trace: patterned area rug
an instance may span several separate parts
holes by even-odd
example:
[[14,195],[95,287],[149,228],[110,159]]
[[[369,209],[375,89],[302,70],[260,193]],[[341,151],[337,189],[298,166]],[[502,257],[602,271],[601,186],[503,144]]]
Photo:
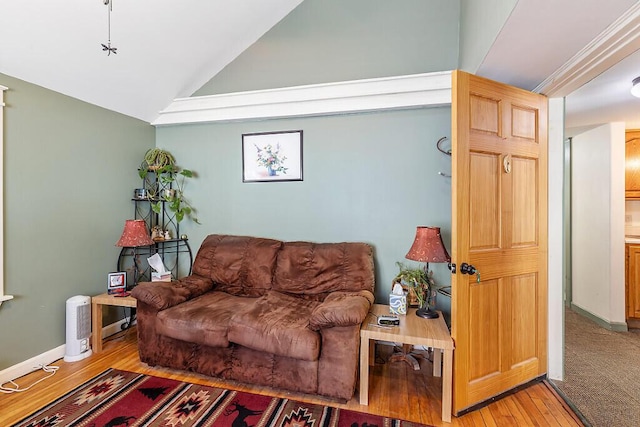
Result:
[[109,369],[14,425],[12,427],[45,427],[82,426],[93,427],[156,426],[189,427],[193,426],[240,427],[254,426],[265,427],[279,426],[288,427],[378,427],[423,426],[415,423],[319,405],[308,404],[287,399],[264,396],[188,383],[124,371]]

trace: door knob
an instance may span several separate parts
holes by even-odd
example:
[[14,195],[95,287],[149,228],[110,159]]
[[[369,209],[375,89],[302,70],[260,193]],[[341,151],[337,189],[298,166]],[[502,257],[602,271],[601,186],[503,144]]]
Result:
[[471,275],[476,273],[476,268],[472,265],[466,263],[462,263],[460,267],[460,270],[462,274],[467,274]]
[[466,263],[462,263],[460,267],[460,270],[462,274],[467,274],[471,275],[475,274],[476,276],[476,282],[480,284],[480,272],[472,265]]

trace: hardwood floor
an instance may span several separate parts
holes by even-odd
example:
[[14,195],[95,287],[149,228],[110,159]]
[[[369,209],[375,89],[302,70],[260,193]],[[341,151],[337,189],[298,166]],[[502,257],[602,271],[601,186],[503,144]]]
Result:
[[[284,397],[314,403],[328,404],[341,408],[399,418],[435,426],[582,426],[577,418],[549,386],[542,382],[461,417],[454,417],[451,424],[441,422],[441,379],[432,377],[430,363],[423,360],[421,371],[414,371],[404,362],[378,364],[370,370],[369,407],[358,404],[358,393],[347,403],[334,402],[308,395],[278,391],[264,387],[255,387],[228,381],[224,382],[200,375],[161,368],[151,368],[139,361],[137,354],[135,328],[110,338],[104,343],[103,352],[78,362],[68,363],[60,360],[52,364],[60,367],[58,372],[52,377],[34,386],[26,392],[0,395],[0,426],[8,426],[105,370],[109,368],[131,371],[196,383],[228,388],[255,393]],[[47,374],[39,370],[15,381],[21,386],[26,387]],[[377,360],[387,360],[390,346],[378,346],[380,354]]]

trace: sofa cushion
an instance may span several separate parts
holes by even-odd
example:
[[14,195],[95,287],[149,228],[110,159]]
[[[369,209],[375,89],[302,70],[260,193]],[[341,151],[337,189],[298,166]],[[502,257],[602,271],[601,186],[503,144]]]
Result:
[[216,285],[217,290],[240,296],[261,296],[272,287],[272,278],[275,267],[277,255],[282,243],[277,240],[242,236],[220,235],[210,235],[205,239],[198,252],[193,267],[194,274],[211,278]]
[[215,347],[226,347],[230,345],[227,334],[230,319],[236,313],[246,310],[257,299],[236,296],[221,292],[215,291],[159,312],[157,316],[156,329],[159,334],[183,341]]
[[315,295],[322,299],[331,292],[340,291],[354,291],[365,290],[373,292],[374,286],[374,273],[373,254],[371,246],[364,243],[323,243],[301,242],[288,242],[283,244],[278,256],[274,279],[273,290],[294,294]]
[[229,324],[228,339],[232,342],[252,349],[292,358],[313,361],[319,358],[321,339],[320,334],[308,328],[310,315],[319,303],[287,295],[273,291],[268,291],[265,295],[257,300],[248,310],[233,315]]
[[359,325],[364,321],[374,301],[374,297],[372,293],[368,291],[360,291],[356,292],[336,292],[332,293],[319,305],[314,310],[309,320],[311,330],[317,330],[334,327],[341,327]]
[[211,279],[198,276],[194,274],[173,282],[141,282],[133,288],[132,294],[136,299],[150,305],[159,311],[197,297],[211,290],[213,286]]

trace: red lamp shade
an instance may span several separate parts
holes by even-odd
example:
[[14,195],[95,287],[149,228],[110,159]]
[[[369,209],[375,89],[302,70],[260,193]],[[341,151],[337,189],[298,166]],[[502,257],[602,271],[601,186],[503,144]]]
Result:
[[420,262],[450,262],[450,257],[442,241],[439,227],[435,227],[417,226],[416,235],[412,246],[406,256],[407,259]]
[[149,246],[154,244],[154,242],[149,235],[144,220],[126,220],[124,229],[122,235],[115,246],[122,247],[134,247]]

